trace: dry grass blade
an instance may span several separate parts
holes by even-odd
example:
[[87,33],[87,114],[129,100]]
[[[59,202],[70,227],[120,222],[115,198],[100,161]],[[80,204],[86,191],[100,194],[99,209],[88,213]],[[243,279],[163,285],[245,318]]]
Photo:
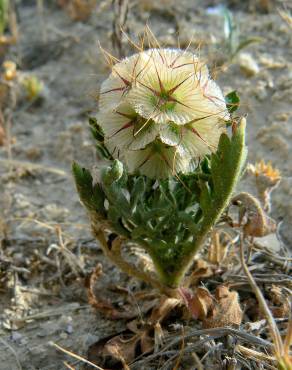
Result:
[[160,351],[149,356],[141,360],[137,358],[135,362],[131,364],[131,369],[139,369],[141,365],[151,361],[159,357],[173,355],[178,356],[178,350],[170,350],[170,348],[177,346],[181,343],[182,339],[186,342],[186,340],[195,337],[206,336],[206,338],[193,342],[191,346],[186,346],[183,353],[193,353],[196,349],[200,348],[207,342],[229,335],[251,344],[272,349],[273,345],[269,342],[259,337],[252,335],[241,330],[237,330],[232,328],[226,327],[221,328],[214,328],[208,329],[192,330],[184,335],[183,337],[175,335],[175,339],[174,339],[169,343],[164,346]]
[[275,362],[276,360],[274,356],[270,356],[265,354],[266,353],[259,352],[243,346],[241,345],[237,345],[236,347],[236,351],[237,351],[243,355],[245,357],[253,359],[257,361],[268,361]]
[[[290,312],[290,315],[287,332],[284,343],[284,357],[289,360],[289,353],[290,347],[292,344],[292,315]],[[290,361],[291,363],[291,360]]]
[[23,369],[18,357],[17,353],[16,352],[4,339],[0,337],[0,340],[2,344],[10,350],[15,358],[17,364],[17,368],[20,370],[22,370]]
[[66,177],[70,177],[70,175],[66,172],[60,169],[54,167],[50,167],[39,164],[29,162],[21,161],[10,159],[1,159],[0,157],[0,164],[4,166],[13,167],[13,166],[27,169],[28,170],[42,170],[46,172],[49,172],[54,173],[58,175]]
[[124,52],[122,43],[123,29],[125,27],[127,19],[129,0],[114,0],[113,2],[114,18],[113,25],[112,38],[112,42],[113,46],[117,51],[120,57],[124,56],[125,52]]
[[204,370],[204,368],[201,361],[199,357],[196,353],[197,352],[193,352],[192,355],[193,358],[196,365],[197,370]]
[[184,353],[185,343],[184,337],[184,333],[183,332],[182,338],[182,342],[181,347],[178,358],[177,359],[176,363],[173,369],[174,370],[178,370]]
[[70,351],[65,349],[57,344],[53,342],[50,342],[51,345],[55,347],[55,348],[68,355],[78,360],[91,366],[96,369],[101,370],[106,370],[93,363],[78,355]]
[[[269,327],[270,333],[273,339],[275,356],[279,362],[279,367],[281,362],[285,359],[285,349],[279,330],[277,326],[274,318],[264,298],[262,293],[256,283],[246,264],[244,256],[243,239],[241,237],[240,248],[241,262],[244,271],[247,277],[249,283],[254,293],[257,298],[260,308],[266,319]],[[287,344],[285,344],[286,348],[287,350]],[[288,343],[288,348],[290,345]],[[288,334],[287,338],[290,335]],[[291,332],[292,335],[292,329]]]
[[278,12],[281,17],[289,27],[292,31],[292,18],[291,14],[288,13],[288,11],[278,9]]
[[[250,334],[243,331],[238,330],[225,327],[227,328],[213,328],[209,329],[193,330],[191,331],[185,335],[185,339],[191,338],[196,336],[207,335],[215,336],[219,335],[222,337],[228,335],[230,335],[247,342],[251,344],[270,348],[274,346],[269,342],[265,340]],[[164,348],[164,350],[165,350],[180,343],[181,339],[180,337],[177,337]]]
[[70,370],[75,370],[75,368],[69,364],[65,361],[63,362],[66,367]]

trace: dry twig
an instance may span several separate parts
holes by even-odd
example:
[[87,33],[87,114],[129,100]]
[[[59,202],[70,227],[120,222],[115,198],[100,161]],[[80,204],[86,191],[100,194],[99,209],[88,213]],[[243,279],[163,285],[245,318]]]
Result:
[[243,237],[241,237],[240,246],[240,253],[242,266],[251,287],[258,301],[260,308],[266,319],[268,324],[271,336],[273,340],[274,347],[273,349],[276,357],[278,361],[279,368],[290,370],[292,366],[289,356],[289,348],[291,343],[292,335],[292,326],[291,319],[289,324],[288,335],[286,336],[285,343],[283,343],[280,332],[276,324],[276,322],[265,300],[261,291],[257,285],[245,262],[244,254],[243,241]]
[[65,349],[57,344],[53,342],[50,342],[51,345],[55,347],[55,348],[68,355],[82,362],[92,366],[94,368],[100,370],[106,370],[102,368],[80,356],[70,351]]

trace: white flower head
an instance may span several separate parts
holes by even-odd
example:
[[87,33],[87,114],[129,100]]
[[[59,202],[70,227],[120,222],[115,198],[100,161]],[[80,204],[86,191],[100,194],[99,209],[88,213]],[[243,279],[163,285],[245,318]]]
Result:
[[115,64],[109,78],[103,82],[100,93],[99,110],[98,120],[105,134],[105,142],[114,157],[122,159],[126,164],[130,172],[138,172],[153,178],[164,178],[179,173],[188,173],[192,168],[195,161],[216,150],[221,133],[224,132],[224,122],[230,118],[222,92],[218,85],[210,78],[207,66],[196,56],[190,52],[177,49],[166,49],[156,48],[138,53]]

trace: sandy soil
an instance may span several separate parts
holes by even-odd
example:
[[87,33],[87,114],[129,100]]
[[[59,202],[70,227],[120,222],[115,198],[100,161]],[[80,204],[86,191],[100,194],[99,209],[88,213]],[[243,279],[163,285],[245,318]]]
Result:
[[[18,44],[10,49],[4,58],[16,61],[21,72],[37,76],[45,85],[41,104],[31,104],[21,98],[13,110],[10,130],[11,140],[10,153],[6,145],[0,147],[0,238],[2,245],[0,252],[0,370],[67,369],[63,362],[66,357],[48,344],[52,341],[80,354],[85,354],[89,345],[104,337],[119,331],[125,324],[121,321],[109,321],[89,307],[84,288],[84,280],[99,261],[103,264],[103,268],[111,279],[122,284],[133,284],[107,262],[91,236],[85,213],[78,199],[70,173],[70,166],[73,160],[92,165],[95,158],[94,146],[88,132],[87,117],[98,109],[93,98],[108,71],[98,47],[99,42],[107,49],[111,49],[112,12],[108,1],[101,2],[87,22],[75,22],[60,8],[48,2],[42,15],[38,13],[34,2],[22,1],[18,7],[20,38]],[[226,93],[236,88],[241,98],[241,112],[248,113],[248,130],[249,161],[253,163],[262,159],[269,161],[281,171],[282,180],[272,199],[272,215],[280,224],[280,234],[287,245],[292,244],[292,163],[290,155],[292,146],[291,106],[292,100],[292,32],[274,8],[268,15],[258,10],[252,11],[235,6],[232,10],[244,36],[260,37],[264,40],[245,49],[260,68],[256,74],[248,77],[236,62],[225,71],[218,74],[218,81]],[[172,47],[177,45],[176,31],[180,31],[180,43],[185,46],[193,34],[195,47],[202,42],[201,53],[214,58],[223,54],[223,41],[222,18],[207,13],[207,1],[196,7],[192,1],[184,0],[175,5],[175,2],[136,2],[130,10],[128,21],[129,32],[134,36],[143,32],[146,20],[162,44]],[[22,161],[15,165],[10,161]]]

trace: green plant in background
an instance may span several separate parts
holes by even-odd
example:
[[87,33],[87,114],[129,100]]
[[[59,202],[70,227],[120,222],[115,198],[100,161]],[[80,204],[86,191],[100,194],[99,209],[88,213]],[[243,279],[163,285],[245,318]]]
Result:
[[[229,94],[226,102],[220,89],[210,77],[206,66],[193,54],[185,51],[164,49],[152,49],[123,60],[115,65],[111,74],[101,87],[98,120],[90,119],[91,130],[97,144],[97,151],[103,159],[97,169],[91,171],[73,163],[73,171],[80,198],[89,213],[94,234],[99,241],[106,255],[123,270],[150,283],[165,292],[181,285],[185,274],[193,261],[193,257],[203,244],[205,238],[226,209],[242,172],[246,157],[245,136],[245,119],[241,118],[239,125],[233,124],[231,134],[226,133],[231,121],[231,112],[238,106],[239,100],[235,92]],[[123,257],[122,248],[130,243],[139,246],[149,253],[157,273],[156,277],[151,276],[132,265]]]
[[239,53],[241,51],[253,43],[262,42],[262,39],[258,37],[250,37],[248,38],[241,36],[239,26],[232,14],[227,8],[223,7],[222,12],[224,19],[224,29],[225,47],[228,54],[230,60],[233,60]]
[[8,19],[9,4],[9,0],[0,0],[0,36],[3,35],[4,32],[7,25]]
[[43,82],[39,80],[37,76],[32,75],[32,76],[25,76],[21,82],[23,87],[25,91],[26,97],[30,102],[33,101],[37,100],[40,96],[44,88]]

